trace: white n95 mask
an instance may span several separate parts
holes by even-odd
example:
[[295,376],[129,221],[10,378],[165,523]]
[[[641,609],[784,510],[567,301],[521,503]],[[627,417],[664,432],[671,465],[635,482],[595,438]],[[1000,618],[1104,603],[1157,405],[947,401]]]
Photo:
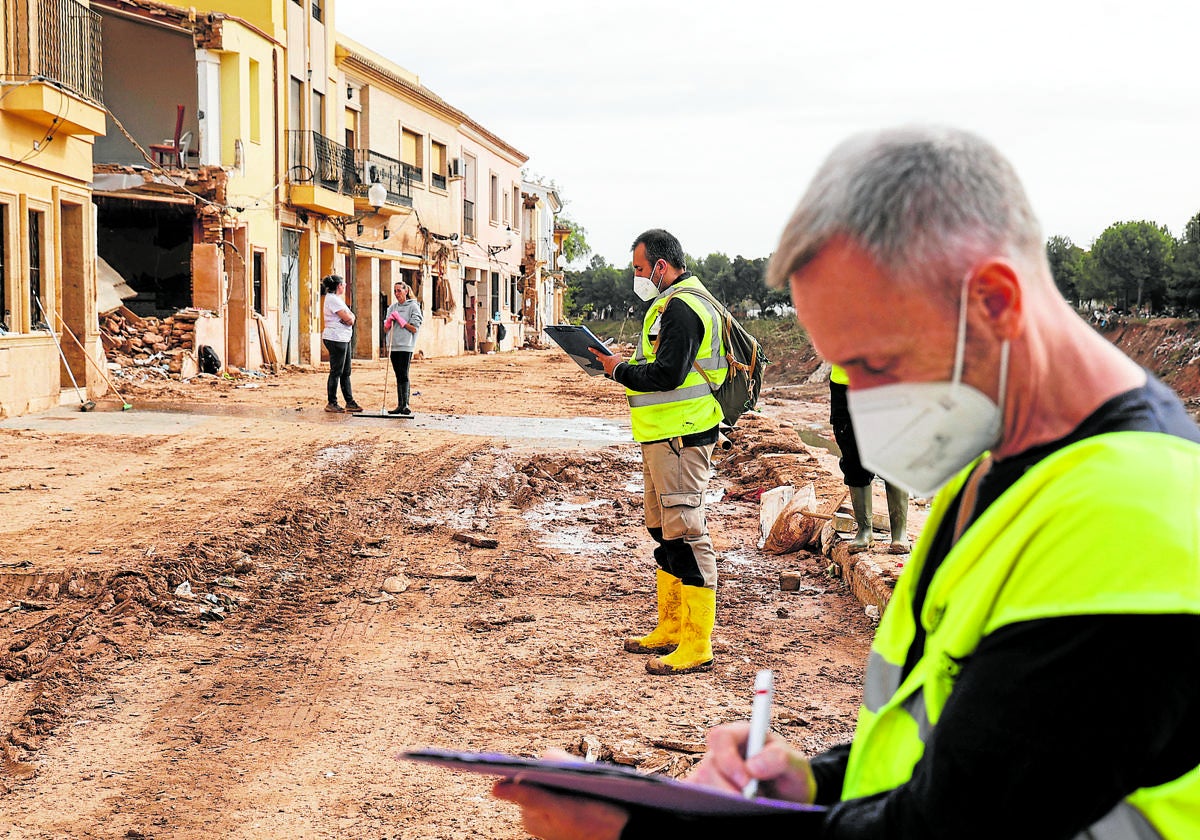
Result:
[[1002,343],[999,378],[999,406],[979,390],[961,381],[965,343],[966,297],[964,284],[952,382],[897,383],[848,392],[848,406],[862,464],[890,483],[906,489],[915,496],[929,498],[963,468],[998,442],[1002,429],[1009,349],[1008,340]]
[[652,268],[650,277],[643,277],[635,275],[633,279],[633,289],[635,294],[643,301],[650,301],[659,295],[660,291],[655,283],[653,279],[654,273],[654,269]]

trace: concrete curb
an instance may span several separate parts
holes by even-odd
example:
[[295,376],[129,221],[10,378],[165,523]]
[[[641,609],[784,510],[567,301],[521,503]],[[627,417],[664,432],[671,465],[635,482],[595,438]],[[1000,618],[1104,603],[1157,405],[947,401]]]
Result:
[[831,523],[826,523],[820,533],[820,551],[822,555],[831,559],[857,599],[866,607],[875,606],[881,614],[890,599],[900,572],[908,559],[908,554],[898,555],[873,551],[850,554],[847,542],[838,536]]

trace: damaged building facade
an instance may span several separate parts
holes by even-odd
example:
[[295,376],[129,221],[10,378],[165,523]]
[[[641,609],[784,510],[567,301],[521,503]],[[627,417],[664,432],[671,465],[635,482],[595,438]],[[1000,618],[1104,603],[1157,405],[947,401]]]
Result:
[[99,19],[87,4],[70,0],[11,0],[0,5],[3,50],[0,54],[0,417],[45,410],[58,404],[62,393],[98,395],[102,389],[94,265],[95,233],[90,187],[94,140],[105,133],[102,78],[96,70],[101,57]]
[[[200,347],[209,346],[222,367],[316,366],[322,363],[320,277],[334,273],[345,276],[357,324],[354,358],[378,359],[383,341],[382,321],[396,278],[409,282],[427,314],[419,350],[430,357],[537,345],[542,326],[562,319],[561,272],[555,262],[553,216],[561,206],[555,193],[521,179],[527,156],[422,85],[417,75],[334,31],[334,0],[201,3],[188,7],[146,0],[9,0],[0,6],[5,36],[0,132],[0,291],[5,326],[0,335],[0,414],[40,411],[66,400],[72,373],[92,397],[104,391],[104,359],[161,363],[177,378],[195,370]],[[52,35],[67,19],[85,21],[70,37]],[[44,305],[55,332],[45,329],[34,299]],[[187,342],[167,344],[183,322]]]
[[[426,314],[419,345],[426,356],[448,356],[477,350],[489,340],[501,350],[521,346],[525,339],[520,289],[522,275],[520,169],[527,157],[420,84],[419,77],[349,39],[338,37],[337,60],[346,97],[343,120],[347,145],[357,148],[365,181],[392,184],[397,177],[408,199],[406,207],[372,213],[359,202],[362,222],[346,229],[347,275],[360,325],[356,358],[368,358],[382,342],[382,320],[390,299],[393,279],[403,279],[412,287]],[[503,324],[504,342],[495,341]]]

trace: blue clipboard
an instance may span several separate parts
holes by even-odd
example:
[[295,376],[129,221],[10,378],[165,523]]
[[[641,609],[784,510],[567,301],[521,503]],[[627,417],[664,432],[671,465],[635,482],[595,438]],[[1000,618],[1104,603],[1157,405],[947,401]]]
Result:
[[589,375],[604,375],[604,368],[588,349],[595,348],[604,355],[614,355],[586,326],[580,325],[564,324],[562,325],[548,325],[544,327],[546,333],[556,343]]
[[803,814],[810,814],[815,827],[823,818],[824,807],[764,798],[746,799],[741,795],[682,781],[663,775],[644,774],[625,766],[608,763],[577,760],[540,759],[493,753],[464,752],[427,748],[401,752],[397,759],[436,765],[458,771],[497,776],[565,793],[692,816],[766,815],[795,812],[798,826],[805,822]]

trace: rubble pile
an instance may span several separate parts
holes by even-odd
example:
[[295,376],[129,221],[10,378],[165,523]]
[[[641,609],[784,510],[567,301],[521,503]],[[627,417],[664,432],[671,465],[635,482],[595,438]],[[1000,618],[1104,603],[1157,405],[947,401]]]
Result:
[[101,338],[108,361],[123,368],[135,367],[154,368],[173,379],[180,379],[188,361],[195,362],[195,323],[200,311],[193,309],[181,310],[165,318],[142,318],[124,306],[120,306],[100,316]]

